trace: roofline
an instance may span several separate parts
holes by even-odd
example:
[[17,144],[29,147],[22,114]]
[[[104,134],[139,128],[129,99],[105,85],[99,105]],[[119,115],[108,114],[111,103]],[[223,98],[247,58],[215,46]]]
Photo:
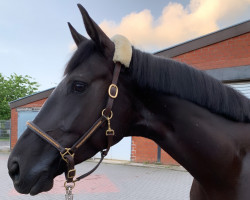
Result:
[[246,65],[244,66],[239,66],[222,68],[206,70],[202,70],[206,73],[214,78],[223,82],[224,83],[233,82],[237,82],[250,81],[250,65]]
[[215,32],[196,38],[185,42],[160,51],[154,53],[155,55],[167,57],[171,58],[191,51],[207,46],[226,40],[230,38],[234,37],[250,32],[250,20],[248,20],[243,22]]
[[35,101],[36,101],[47,98],[52,93],[55,88],[55,87],[39,92],[35,93],[31,95],[26,96],[10,102],[9,103],[11,109],[19,107]]

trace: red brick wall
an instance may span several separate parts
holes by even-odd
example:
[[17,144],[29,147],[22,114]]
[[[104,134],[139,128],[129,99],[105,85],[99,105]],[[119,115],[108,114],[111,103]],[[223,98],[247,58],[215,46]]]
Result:
[[18,131],[17,128],[18,118],[18,114],[15,108],[11,110],[11,148],[12,150],[17,141],[17,135]]
[[180,55],[173,58],[179,61],[186,63],[195,67],[202,70],[230,67],[239,66],[250,65],[250,33],[247,33],[212,45],[211,45]]
[[180,164],[176,161],[168,154],[163,150],[161,148],[161,162],[162,164],[173,165],[178,165]]
[[[18,115],[17,108],[13,108],[11,111],[11,149],[13,149],[17,141],[18,137]],[[43,99],[38,101],[37,101],[27,104],[23,106],[20,107],[24,108],[37,107],[42,107],[42,106],[46,100],[47,99]]]
[[138,162],[147,162],[152,163],[157,161],[157,144],[151,140],[145,138],[139,137],[132,137],[132,146],[131,157],[131,161]]
[[[211,45],[192,51],[186,53],[172,58],[185,63],[193,66],[198,69],[203,70],[239,66],[250,65],[250,32],[212,45]],[[146,162],[148,161],[153,162],[157,162],[157,145],[153,142],[151,142],[147,139],[135,137],[132,137],[132,153],[131,160],[137,162]],[[164,164],[170,164],[177,165],[178,163],[170,156],[161,149],[161,162]],[[147,150],[149,145],[151,150],[151,156]]]

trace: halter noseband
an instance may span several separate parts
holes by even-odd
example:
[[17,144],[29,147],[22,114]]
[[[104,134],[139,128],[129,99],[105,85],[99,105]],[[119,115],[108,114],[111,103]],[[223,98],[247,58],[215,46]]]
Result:
[[[55,140],[31,121],[27,122],[27,127],[29,128],[44,140],[49,143],[53,146],[59,151],[62,158],[67,164],[67,169],[65,172],[65,179],[66,177],[65,188],[67,183],[71,183],[76,184],[74,183],[89,175],[96,170],[103,160],[106,155],[108,154],[109,150],[112,145],[113,141],[113,137],[115,133],[111,126],[110,121],[113,115],[112,110],[113,105],[114,101],[118,94],[118,89],[117,84],[121,68],[121,63],[116,61],[115,66],[111,85],[109,87],[108,91],[109,97],[106,106],[103,110],[100,118],[92,125],[90,129],[85,132],[74,144],[71,148],[64,148]],[[76,173],[74,160],[74,156],[75,152],[79,149],[79,147],[83,145],[92,134],[106,121],[108,122],[108,128],[106,131],[106,135],[108,140],[108,144],[106,150],[101,150],[101,159],[93,169],[86,173],[74,179]]]

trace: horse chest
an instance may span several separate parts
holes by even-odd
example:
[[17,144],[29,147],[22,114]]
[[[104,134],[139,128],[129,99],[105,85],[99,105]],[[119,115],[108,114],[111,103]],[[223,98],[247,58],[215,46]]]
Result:
[[248,152],[244,157],[242,160],[242,166],[241,170],[237,183],[236,191],[237,193],[237,200],[248,200],[250,196],[250,162],[250,152]]
[[[232,200],[249,200],[250,194],[250,167],[249,169],[250,163],[250,152],[246,154],[242,160],[242,165],[240,173],[239,173],[238,177],[232,178],[232,185],[230,187],[222,189],[220,188],[206,188],[199,184],[199,182],[194,179],[190,194],[190,200],[225,200],[223,199]],[[235,184],[233,184],[234,181]]]

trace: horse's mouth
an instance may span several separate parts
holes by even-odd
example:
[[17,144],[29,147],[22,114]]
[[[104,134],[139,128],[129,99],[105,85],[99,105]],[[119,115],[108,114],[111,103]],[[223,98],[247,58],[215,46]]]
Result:
[[52,189],[53,185],[53,179],[48,179],[48,177],[46,176],[40,176],[35,182],[31,184],[25,183],[24,184],[16,183],[14,181],[14,186],[17,192],[21,193],[22,194],[29,194],[33,196],[39,194],[39,193],[48,191]]
[[53,185],[53,180],[51,180],[40,178],[31,188],[29,193],[33,196],[38,194],[39,193],[48,191],[52,189]]

